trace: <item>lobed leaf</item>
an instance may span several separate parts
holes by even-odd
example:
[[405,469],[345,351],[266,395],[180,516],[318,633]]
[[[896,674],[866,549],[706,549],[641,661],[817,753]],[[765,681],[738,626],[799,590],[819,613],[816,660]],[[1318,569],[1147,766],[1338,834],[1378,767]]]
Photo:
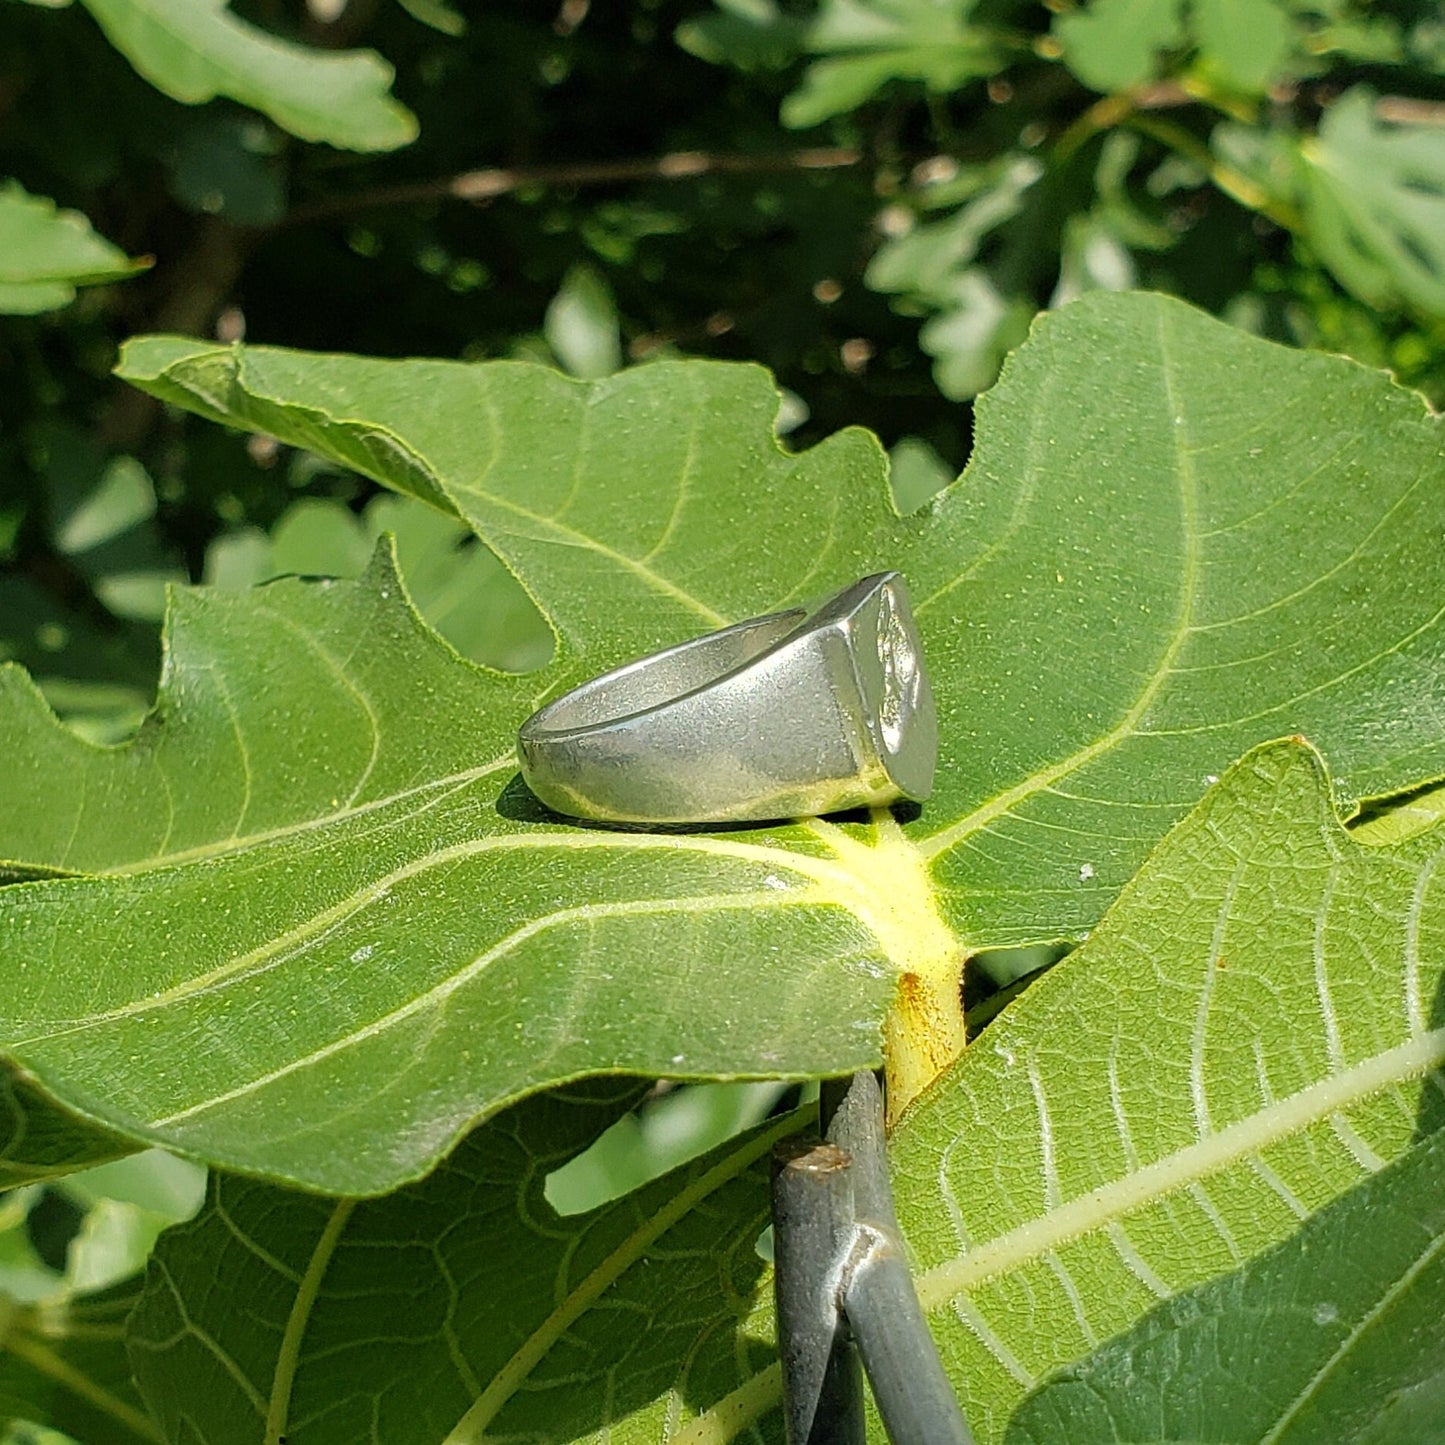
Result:
[[1445,150],[1438,125],[1393,123],[1376,118],[1374,93],[1359,85],[1342,95],[1325,113],[1317,137],[1301,145],[1303,202],[1308,225],[1307,240],[1348,289],[1375,307],[1405,304],[1431,316],[1445,316]]
[[263,112],[281,128],[302,139],[359,151],[388,151],[410,143],[418,134],[414,116],[388,93],[393,69],[373,51],[326,52],[284,41],[232,15],[227,0],[81,0],[111,42],[149,83],[176,100],[195,105],[222,95]]
[[[1163,298],[1095,296],[1045,320],[982,406],[970,472],[916,517],[892,512],[877,444],[856,432],[794,457],[773,442],[774,389],[752,369],[661,363],[586,386],[528,366],[374,362],[161,339],[132,346],[125,369],[157,394],[309,446],[465,518],[537,598],[560,639],[553,663],[525,681],[469,668],[434,639],[405,604],[383,562],[364,584],[279,583],[250,597],[179,594],[157,715],[130,749],[99,751],[65,735],[12,673],[4,721],[15,752],[2,851],[14,874],[101,873],[35,882],[0,895],[5,1045],[61,1102],[107,1129],[250,1171],[355,1195],[385,1190],[428,1169],[476,1121],[526,1093],[596,1071],[690,1078],[825,1076],[887,1059],[900,1105],[957,1056],[961,958],[975,948],[1080,936],[1217,771],[1259,739],[1305,731],[1338,767],[1341,807],[1440,777],[1444,499],[1439,425],[1407,394],[1353,365],[1260,344]],[[542,814],[513,777],[512,732],[535,704],[572,681],[718,623],[756,614],[891,565],[908,575],[943,717],[938,791],[916,820],[821,821],[713,835],[583,830]],[[1108,383],[1115,412],[1104,425],[1082,373]]]
[[897,1172],[913,1184],[899,1206],[950,1361],[982,1417],[997,1430],[1022,1388],[1133,1323],[1156,1300],[1231,1269],[1296,1230],[1311,1214],[1403,1153],[1415,1138],[1445,1121],[1445,949],[1444,837],[1437,828],[1395,848],[1360,847],[1339,828],[1315,754],[1288,741],[1263,747],[1238,764],[1161,846],[1087,943],[1028,991],[899,1130]]
[[[1261,738],[1305,732],[1330,756],[1343,809],[1445,773],[1445,740],[1432,718],[1445,689],[1445,560],[1432,540],[1445,525],[1443,432],[1416,397],[1349,363],[1262,344],[1163,297],[1093,296],[1043,320],[980,408],[978,448],[966,476],[917,518],[897,519],[887,507],[876,450],[852,432],[795,459],[720,417],[771,414],[758,375],[699,365],[652,367],[583,389],[531,369],[325,359],[162,340],[132,343],[122,373],[165,398],[305,444],[461,513],[521,579],[564,636],[558,684],[716,624],[789,603],[879,566],[900,566],[910,579],[944,720],[938,794],[909,832],[934,870],[947,916],[972,947],[1080,935],[1209,779]],[[546,406],[552,454],[526,448],[525,427]],[[817,539],[802,575],[782,537]],[[1107,390],[1114,415],[1101,425],[1098,389],[1076,384],[1085,369]]]
[[22,671],[0,668],[7,740],[17,764],[7,781],[6,816],[0,853],[13,873],[80,874],[234,854],[338,817],[365,817],[415,795],[417,807],[432,807],[447,791],[510,767],[511,711],[531,699],[526,684],[465,666],[410,612],[386,550],[370,569],[369,586],[283,583],[241,597],[199,589],[177,589],[169,618],[159,704],[133,744],[99,749],[58,725]]
[[[948,719],[940,787],[916,834],[950,920],[972,944],[1022,943],[1084,934],[1166,828],[1227,765],[1263,737],[1307,735],[1331,760],[1337,801],[1346,813],[1412,778],[1440,776],[1445,740],[1432,716],[1445,687],[1442,555],[1433,542],[1444,522],[1445,433],[1414,396],[1337,359],[1277,351],[1161,298],[1089,296],[1041,326],[979,405],[979,443],[963,482],[935,507],[931,527],[904,560]],[[1069,353],[1096,381],[1085,385],[1039,342],[1066,327]]]

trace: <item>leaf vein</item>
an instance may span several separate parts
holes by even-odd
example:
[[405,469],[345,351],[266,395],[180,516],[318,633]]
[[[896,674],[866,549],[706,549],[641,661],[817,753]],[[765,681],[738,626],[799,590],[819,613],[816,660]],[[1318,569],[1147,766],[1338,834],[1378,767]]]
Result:
[[1096,1230],[1163,1197],[1247,1159],[1254,1163],[1261,1148],[1317,1124],[1339,1109],[1423,1075],[1445,1063],[1445,1027],[1414,1038],[1361,1062],[1343,1073],[1320,1080],[1134,1172],[1068,1201],[1056,1211],[1029,1221],[922,1275],[918,1283],[920,1299],[929,1310],[1052,1249]]
[[[973,833],[985,828],[1023,801],[1079,769],[1131,736],[1162,690],[1189,635],[1199,576],[1196,481],[1182,427],[1176,424],[1175,449],[1183,551],[1177,615],[1152,672],[1136,698],[1113,728],[1067,757],[1042,768],[953,823],[918,842],[925,858],[934,859]],[[1161,362],[1170,417],[1181,417],[1172,357],[1163,337],[1164,320],[1159,320]]]

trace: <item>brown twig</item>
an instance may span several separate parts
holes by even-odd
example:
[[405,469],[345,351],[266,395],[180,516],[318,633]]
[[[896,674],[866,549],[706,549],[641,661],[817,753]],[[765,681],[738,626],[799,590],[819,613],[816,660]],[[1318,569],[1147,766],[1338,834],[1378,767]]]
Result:
[[609,184],[653,180],[679,180],[719,174],[774,174],[797,170],[827,170],[851,167],[862,159],[860,150],[837,147],[805,149],[771,155],[717,154],[695,151],[676,151],[657,157],[515,167],[478,169],[428,181],[379,188],[326,199],[296,207],[275,225],[288,228],[366,211],[443,200],[484,202],[532,185],[546,188]]

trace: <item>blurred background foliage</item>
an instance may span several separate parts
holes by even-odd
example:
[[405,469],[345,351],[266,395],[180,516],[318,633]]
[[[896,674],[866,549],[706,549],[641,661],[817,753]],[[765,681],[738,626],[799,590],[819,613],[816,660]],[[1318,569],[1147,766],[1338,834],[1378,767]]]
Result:
[[32,668],[56,709],[98,741],[126,737],[153,695],[166,581],[246,585],[283,572],[354,572],[380,529],[396,530],[417,602],[465,654],[515,669],[546,659],[546,630],[486,553],[448,526],[306,456],[167,413],[109,380],[118,340],[138,331],[166,331],[380,355],[531,358],[589,377],[678,353],[764,362],[786,390],[779,426],[800,446],[851,422],[873,427],[893,450],[896,494],[906,510],[924,501],[968,460],[971,405],[1038,310],[1095,287],[1168,289],[1262,335],[1352,354],[1445,401],[1445,19],[1427,0],[632,0],[628,3],[396,0],[0,0],[0,653]]
[[1445,21],[1435,0],[638,0],[627,3],[407,0],[0,0],[0,654],[30,667],[61,714],[99,741],[125,737],[151,699],[167,581],[247,585],[282,572],[353,573],[379,530],[396,530],[416,601],[466,655],[514,668],[546,659],[546,630],[482,549],[450,527],[306,456],[167,413],[108,378],[119,340],[154,329],[365,354],[532,358],[590,378],[668,354],[756,360],[772,367],[786,393],[779,427],[799,446],[851,422],[873,427],[892,450],[900,506],[921,504],[967,460],[971,405],[1038,310],[1097,287],[1163,288],[1277,340],[1347,352],[1445,401]]
[[[1436,0],[494,0],[0,0],[0,658],[25,664],[66,721],[100,743],[124,740],[153,698],[167,582],[245,587],[283,573],[355,575],[382,531],[394,532],[413,599],[463,655],[511,669],[539,666],[552,644],[535,610],[484,549],[452,522],[306,455],[168,412],[109,379],[119,341],[142,330],[384,355],[533,359],[590,379],[667,355],[764,362],[784,388],[778,431],[800,446],[850,423],[873,427],[890,449],[897,503],[911,511],[956,475],[970,451],[972,403],[1039,311],[1096,288],[1161,288],[1277,341],[1345,352],[1445,404],[1445,19]],[[0,1198],[0,1304],[17,1347],[0,1356],[0,1419],[61,1418],[25,1403],[85,1341],[100,1342],[129,1303],[126,1283],[161,1224],[196,1207],[198,1182],[190,1167],[150,1154]],[[752,1085],[661,1092],[554,1182],[558,1207],[584,1208],[798,1096]],[[991,955],[971,970],[968,1000],[981,1023],[1045,956]],[[1110,376],[1081,376],[1107,414]],[[9,1445],[56,1437],[14,1424]],[[76,1366],[102,1379],[104,1352]]]

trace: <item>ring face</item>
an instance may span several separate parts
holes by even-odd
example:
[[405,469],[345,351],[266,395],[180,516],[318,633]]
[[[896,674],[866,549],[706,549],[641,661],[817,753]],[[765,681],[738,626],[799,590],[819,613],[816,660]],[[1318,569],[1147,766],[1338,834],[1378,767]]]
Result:
[[800,608],[752,619],[644,657],[582,685],[535,712],[520,728],[518,743],[524,781],[553,812],[604,822],[667,824],[778,820],[929,796],[937,752],[936,712],[905,584],[895,571],[854,582],[810,613]]

